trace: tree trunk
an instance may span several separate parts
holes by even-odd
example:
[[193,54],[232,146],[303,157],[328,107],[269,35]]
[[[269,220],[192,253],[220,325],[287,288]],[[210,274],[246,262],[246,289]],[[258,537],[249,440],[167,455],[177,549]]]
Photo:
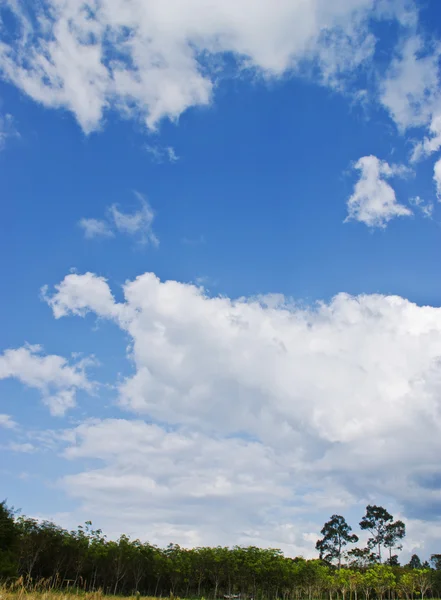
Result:
[[156,598],[157,596],[157,595],[159,584],[161,578],[160,576],[156,578],[156,583],[155,592],[154,594]]

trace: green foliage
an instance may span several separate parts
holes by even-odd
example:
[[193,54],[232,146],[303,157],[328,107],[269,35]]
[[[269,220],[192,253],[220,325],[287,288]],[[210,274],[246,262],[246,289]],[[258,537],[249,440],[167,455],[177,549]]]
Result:
[[417,554],[413,554],[407,566],[412,569],[420,569],[422,568],[422,564],[421,560]]
[[337,560],[339,569],[341,566],[342,554],[345,546],[349,543],[356,543],[359,537],[351,533],[352,529],[348,524],[343,516],[334,514],[324,526],[321,531],[323,538],[316,543],[316,548],[319,552],[321,559],[330,562]]
[[391,566],[398,565],[398,557],[391,554],[393,549],[402,550],[401,540],[405,537],[406,530],[405,525],[400,519],[396,521],[391,523],[386,524],[386,532],[384,538],[384,545],[389,551],[389,557],[388,562]]
[[[366,600],[382,600],[388,597],[424,600],[428,593],[441,590],[441,571],[423,568],[420,561],[412,568],[378,564],[378,556],[369,548],[355,548],[343,555],[344,547],[358,540],[343,517],[334,514],[324,526],[317,546],[326,562],[321,559],[307,560],[301,557],[293,559],[284,556],[280,550],[254,547],[204,547],[187,549],[172,543],[164,549],[123,535],[117,540],[108,540],[99,529],[94,529],[90,521],[72,531],[67,531],[50,522],[18,517],[2,502],[0,506],[0,578],[4,580],[17,579],[14,585],[25,594],[44,591],[45,596],[35,600],[48,600],[50,590],[72,591],[89,600],[101,600],[102,594],[133,596],[139,600],[144,596],[174,599],[189,598],[259,600],[357,600],[362,596]],[[383,545],[387,547],[389,527],[394,519],[379,519],[379,511],[367,511],[374,533],[385,523]],[[390,542],[395,547],[403,530],[396,521],[395,536]],[[439,555],[432,555],[432,565],[440,566]],[[337,562],[338,570],[330,561]],[[348,564],[342,564],[346,555]]]
[[352,568],[364,569],[373,565],[378,562],[378,556],[369,549],[371,548],[354,548],[347,553],[349,564]]
[[12,510],[8,508],[5,501],[0,503],[0,578],[5,579],[13,577],[17,574],[18,565],[16,559],[17,551],[18,531],[15,522]]
[[404,593],[407,598],[413,598],[416,592],[422,600],[433,583],[433,573],[430,569],[416,568],[412,568],[412,569],[402,574],[399,581],[399,587]]
[[374,590],[379,600],[382,600],[387,591],[395,588],[396,580],[394,573],[391,567],[387,565],[382,565],[378,564],[369,569],[364,576],[367,584],[370,588]]
[[369,504],[366,508],[366,513],[360,523],[360,529],[370,531],[371,536],[368,540],[368,546],[371,550],[375,549],[377,551],[378,559],[381,563],[381,548],[383,546],[389,549],[389,563],[392,564],[397,561],[392,561],[392,549],[395,548],[401,550],[401,541],[405,535],[405,524],[401,521],[397,521],[393,522],[393,517],[384,507]]

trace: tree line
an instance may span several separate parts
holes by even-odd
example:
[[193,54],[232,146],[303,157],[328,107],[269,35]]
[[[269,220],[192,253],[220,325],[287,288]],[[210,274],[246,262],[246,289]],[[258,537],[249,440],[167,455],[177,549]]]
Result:
[[[316,546],[320,558],[309,560],[285,557],[280,550],[254,547],[203,547],[187,549],[173,543],[164,548],[123,535],[117,540],[110,540],[98,529],[94,529],[90,521],[70,532],[48,521],[42,521],[18,515],[3,502],[0,506],[0,579],[14,586],[14,581],[33,588],[43,585],[53,589],[94,591],[99,590],[109,594],[127,595],[140,594],[158,597],[175,596],[186,598],[234,598],[292,600],[314,599],[341,600],[407,599],[441,597],[441,554],[433,554],[430,561],[423,563],[415,554],[407,565],[400,566],[397,553],[405,534],[405,525],[396,520],[382,507],[368,506],[359,527],[370,534],[366,548],[348,548],[359,541],[342,515],[333,515],[323,528]],[[383,560],[384,549],[388,558]]]

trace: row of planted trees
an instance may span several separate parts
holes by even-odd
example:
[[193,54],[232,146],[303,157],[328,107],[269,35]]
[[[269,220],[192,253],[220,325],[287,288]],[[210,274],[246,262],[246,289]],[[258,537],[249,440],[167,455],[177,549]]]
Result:
[[[94,530],[90,522],[74,531],[67,531],[49,522],[41,522],[23,517],[16,518],[3,502],[0,506],[0,577],[11,582],[19,578],[27,585],[37,585],[42,581],[46,587],[80,590],[102,590],[107,593],[129,595],[138,592],[146,595],[214,598],[237,595],[258,600],[265,599],[297,600],[319,598],[349,600],[364,600],[402,597],[408,599],[441,596],[441,561],[439,555],[434,555],[432,565],[425,568],[414,558],[413,564],[402,567],[398,565],[380,564],[373,553],[358,551],[348,557],[349,565],[343,567],[341,559],[336,566],[327,559],[306,560],[302,558],[288,559],[278,550],[253,547],[209,547],[185,549],[173,544],[164,549],[123,536],[116,541],[106,539],[100,530]],[[337,537],[338,548],[343,549],[344,543]],[[332,536],[328,537],[327,549],[332,546]]]

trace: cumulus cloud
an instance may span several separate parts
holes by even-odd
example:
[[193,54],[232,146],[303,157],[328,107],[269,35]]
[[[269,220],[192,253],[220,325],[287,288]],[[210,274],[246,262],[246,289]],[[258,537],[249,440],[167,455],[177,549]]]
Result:
[[[307,523],[310,511],[329,511],[359,505],[374,497],[401,507],[405,516],[430,519],[440,513],[439,490],[422,483],[440,470],[435,458],[441,450],[440,358],[441,354],[441,309],[418,306],[400,297],[376,295],[349,296],[341,293],[329,303],[306,308],[278,296],[234,300],[223,297],[209,297],[198,287],[173,281],[162,282],[149,272],[124,285],[124,302],[116,302],[105,279],[90,275],[69,274],[48,299],[56,317],[91,311],[114,322],[132,338],[128,356],[134,366],[134,374],[119,383],[120,408],[168,426],[164,428],[139,423],[101,422],[88,424],[72,437],[68,456],[93,455],[105,462],[103,469],[85,471],[66,482],[70,491],[83,499],[86,506],[98,505],[107,493],[108,513],[117,514],[119,497],[108,492],[117,488],[131,489],[133,502],[141,507],[143,498],[154,498],[157,521],[173,524],[182,512],[167,513],[165,500],[172,492],[199,495],[211,503],[209,490],[217,487],[217,494],[242,493],[236,471],[249,476],[250,487],[260,485],[278,496],[269,502],[265,494],[262,505],[250,506],[250,517],[263,540],[265,527],[287,524],[299,511]],[[198,476],[198,464],[204,464],[205,447],[214,465],[212,475]],[[200,534],[204,528],[184,515],[184,530]],[[173,449],[174,459],[158,450],[154,460],[150,458],[156,447]],[[219,463],[230,472],[217,480]],[[272,507],[272,517],[261,517],[268,502]],[[260,483],[252,465],[255,461],[263,475]],[[166,473],[182,465],[176,480]],[[186,447],[193,447],[193,459],[185,458]],[[118,473],[127,473],[125,484],[118,483]],[[145,439],[140,451],[134,440]],[[120,437],[106,433],[120,429]],[[182,504],[198,505],[187,498]],[[242,455],[249,457],[241,468]],[[133,461],[133,471],[124,469]]]
[[[393,61],[386,75],[381,82],[381,101],[384,107],[388,110],[396,124],[403,130],[412,127],[424,126],[431,123],[438,123],[434,120],[441,105],[441,85],[439,63],[441,55],[441,45],[432,46],[428,48],[423,38],[418,35],[411,35],[404,42],[398,55]],[[428,149],[429,142],[424,142],[425,147],[424,152]],[[420,154],[422,150],[416,149],[416,157]]]
[[[441,46],[429,42],[419,26],[417,3],[412,0],[343,0],[327,1],[282,0],[275,5],[269,0],[213,0],[208,4],[203,0],[154,0],[146,3],[142,0],[111,0],[79,2],[75,0],[45,0],[30,7],[22,0],[4,0],[0,7],[0,21],[4,11],[9,11],[8,22],[16,22],[9,36],[6,31],[0,46],[0,75],[36,101],[48,107],[70,110],[86,133],[100,128],[105,112],[111,110],[126,118],[141,118],[152,131],[164,117],[176,121],[187,108],[210,104],[218,82],[232,72],[231,57],[236,65],[235,76],[252,73],[265,80],[289,76],[310,76],[314,81],[351,94],[354,99],[371,98],[380,102],[400,129],[434,125],[441,108],[441,89],[439,63]],[[377,41],[372,23],[380,20],[397,22],[399,31],[397,47],[390,65],[368,84],[369,90],[359,88],[360,67],[368,64],[375,56]],[[163,148],[149,145],[145,148],[158,161],[174,161],[178,158],[172,146]],[[438,144],[436,132],[433,138],[427,137],[415,146],[414,160],[427,154]],[[86,222],[82,224],[90,236],[108,235],[102,221]]]
[[[245,542],[267,520],[268,505],[280,510],[283,502],[293,497],[289,474],[296,472],[291,460],[294,454],[277,455],[272,448],[258,442],[235,438],[228,439],[192,431],[174,431],[138,420],[109,419],[86,422],[65,434],[67,444],[65,455],[69,460],[94,459],[103,463],[98,468],[63,477],[61,484],[71,496],[80,499],[92,513],[100,512],[111,533],[117,536],[122,528],[164,545],[176,539],[187,545],[230,543],[233,539]],[[295,528],[285,542],[303,550],[301,529]],[[117,506],[126,515],[128,493],[130,497],[130,514],[118,523],[112,522]],[[293,511],[286,509],[286,524]]]
[[36,345],[27,345],[16,349],[7,349],[0,356],[0,380],[10,378],[16,379],[27,386],[41,391],[43,401],[48,407],[51,414],[55,416],[62,416],[69,409],[75,406],[76,402],[75,398],[77,390],[84,390],[91,393],[94,386],[87,378],[85,370],[90,363],[88,359],[69,365],[66,359],[57,355],[44,355],[41,347]]
[[[59,284],[55,286],[56,293],[50,298],[48,294],[48,287],[44,286],[42,290],[42,297],[48,302],[56,319],[70,314],[84,316],[87,312],[92,311],[103,316],[111,317],[117,309],[114,299],[106,280],[102,277],[98,277],[92,273],[88,273],[81,275],[73,273]],[[85,288],[89,288],[88,292]]]
[[140,208],[132,212],[124,212],[118,208],[117,204],[112,205],[107,209],[108,216],[106,220],[102,220],[93,218],[84,218],[80,220],[79,225],[83,229],[85,237],[89,239],[103,237],[112,237],[117,233],[121,233],[135,237],[141,244],[150,244],[154,246],[159,246],[159,240],[153,230],[153,223],[155,214],[152,208],[144,196],[138,192],[134,193],[139,202]]
[[392,177],[406,177],[410,170],[402,165],[389,165],[386,161],[382,161],[373,155],[360,158],[353,167],[360,172],[360,178],[355,185],[353,193],[347,202],[348,214],[346,221],[355,220],[363,223],[370,227],[380,227],[384,228],[391,219],[401,216],[410,216],[413,212],[408,208],[397,202],[395,191],[385,179]]
[[0,68],[3,76],[35,100],[49,107],[62,107],[71,110],[86,133],[99,127],[104,111],[111,108],[126,116],[141,116],[151,129],[163,118],[176,119],[189,107],[209,104],[217,81],[222,72],[222,58],[227,54],[234,57],[239,71],[252,69],[264,78],[278,77],[290,72],[304,72],[305,62],[318,67],[318,80],[339,88],[343,79],[374,55],[375,39],[369,28],[371,19],[396,19],[403,26],[414,24],[416,11],[411,3],[395,0],[386,8],[384,3],[373,0],[344,0],[308,2],[301,0],[284,0],[275,4],[269,0],[214,0],[207,4],[206,0],[154,0],[147,3],[142,0],[91,0],[87,2],[48,0],[28,6],[22,1],[5,0],[2,7],[14,13],[17,24],[15,33],[0,43]]

